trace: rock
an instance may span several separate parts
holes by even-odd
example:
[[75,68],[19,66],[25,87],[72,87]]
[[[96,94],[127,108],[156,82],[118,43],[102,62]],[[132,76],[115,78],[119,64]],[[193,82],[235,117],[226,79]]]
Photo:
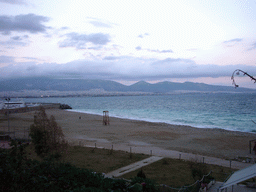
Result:
[[72,109],[72,107],[66,104],[60,104],[60,109]]

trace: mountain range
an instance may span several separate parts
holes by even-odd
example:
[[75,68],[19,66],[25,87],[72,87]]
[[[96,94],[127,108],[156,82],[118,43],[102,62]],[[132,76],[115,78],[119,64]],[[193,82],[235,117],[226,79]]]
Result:
[[180,91],[187,92],[256,92],[256,89],[240,88],[236,88],[233,86],[219,86],[200,83],[185,82],[183,83],[172,82],[166,81],[153,84],[144,81],[140,81],[136,83],[129,86],[113,81],[107,80],[98,80],[76,79],[57,79],[45,77],[31,77],[29,78],[20,78],[4,80],[0,80],[0,92],[7,91],[21,91],[25,90],[56,91],[85,91],[89,90],[98,89],[103,90],[109,92],[137,92],[160,93],[170,93]]

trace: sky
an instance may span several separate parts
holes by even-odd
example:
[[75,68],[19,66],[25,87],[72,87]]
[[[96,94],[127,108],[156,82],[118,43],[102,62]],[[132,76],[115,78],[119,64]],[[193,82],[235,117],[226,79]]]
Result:
[[[58,78],[67,78],[96,79],[113,80],[128,85],[142,80],[151,83],[162,81],[183,82],[187,81],[217,85],[225,85],[232,86],[231,75],[237,68],[247,72],[251,75],[256,76],[256,0],[162,0],[157,1],[149,0],[36,0],[0,0],[0,79],[6,79],[16,77],[47,76]],[[237,84],[241,87],[256,88],[255,84],[249,78],[239,76],[235,78]]]

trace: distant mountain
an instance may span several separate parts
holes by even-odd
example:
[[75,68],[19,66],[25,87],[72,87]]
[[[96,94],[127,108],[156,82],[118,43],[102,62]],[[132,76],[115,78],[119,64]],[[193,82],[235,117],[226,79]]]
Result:
[[167,93],[177,91],[190,91],[209,92],[256,92],[256,90],[253,89],[241,88],[236,89],[232,86],[220,86],[210,85],[202,83],[196,83],[188,82],[182,83],[168,82],[168,81],[151,84],[144,81],[141,81],[129,86],[129,90],[132,91],[150,92],[159,93]]
[[151,84],[144,81],[140,81],[132,85],[128,86],[118,83],[114,81],[104,80],[97,80],[75,79],[58,79],[42,77],[32,77],[30,78],[23,78],[4,80],[0,80],[0,91],[12,91],[33,90],[50,91],[48,90],[61,91],[83,91],[95,89],[99,89],[104,90],[110,92],[139,92],[162,93],[170,93],[176,91],[215,92],[256,92],[254,89],[240,88],[235,89],[233,86],[218,86],[210,85],[202,83],[196,83],[188,82],[182,83],[168,82],[168,81]]
[[107,91],[125,91],[126,86],[119,83],[113,81],[101,80],[95,80],[73,79],[58,79],[42,77],[40,78],[36,77],[38,78],[22,78],[0,81],[0,91],[10,91],[31,90],[40,90],[44,91],[48,90],[65,91],[76,91],[96,89],[103,89]]

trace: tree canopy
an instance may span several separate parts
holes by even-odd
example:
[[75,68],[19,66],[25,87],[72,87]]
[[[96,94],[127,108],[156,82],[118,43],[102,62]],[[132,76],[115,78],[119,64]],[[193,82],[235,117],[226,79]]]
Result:
[[54,155],[61,156],[65,151],[67,148],[67,143],[65,140],[64,135],[62,131],[62,129],[57,123],[53,115],[50,116],[50,119],[48,118],[44,108],[42,107],[35,113],[34,118],[34,122],[30,127],[30,135],[32,139],[32,143],[34,144],[35,148],[35,152],[41,157],[45,157],[50,155]]

